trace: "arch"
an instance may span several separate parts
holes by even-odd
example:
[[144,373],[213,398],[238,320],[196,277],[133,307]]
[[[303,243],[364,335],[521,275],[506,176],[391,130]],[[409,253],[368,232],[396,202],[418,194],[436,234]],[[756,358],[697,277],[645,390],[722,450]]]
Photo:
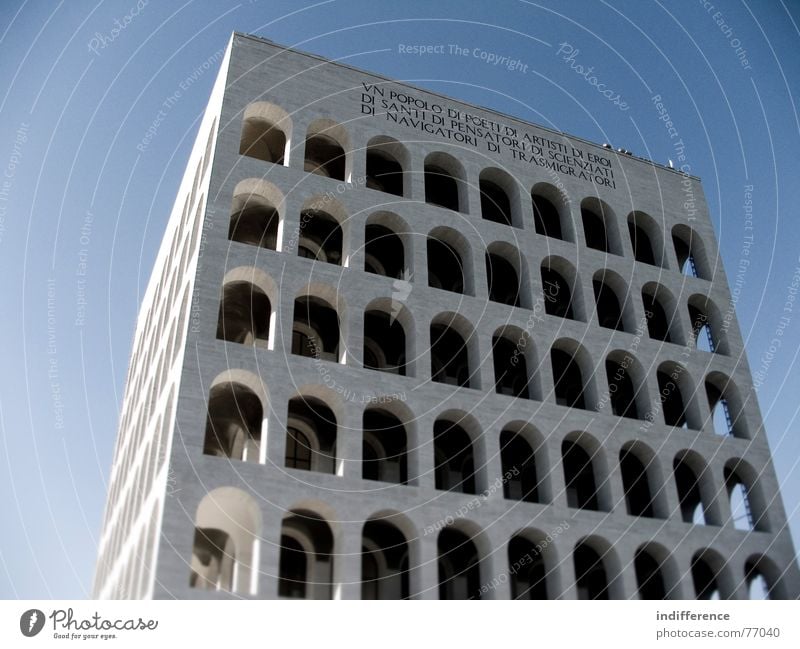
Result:
[[661,406],[665,424],[674,427],[700,430],[701,426],[695,407],[695,389],[687,370],[681,365],[671,361],[667,361],[658,366],[656,374],[659,390]]
[[546,549],[549,544],[547,536],[539,531],[528,529],[517,533],[509,540],[508,547],[509,579],[512,600],[546,600],[551,598],[548,587],[548,578],[549,572],[545,558]]
[[339,359],[340,337],[340,326],[339,317],[335,308],[324,298],[309,294],[299,296],[295,299],[294,306],[292,337],[292,353],[301,356],[337,362]]
[[368,306],[364,314],[364,327],[363,338],[364,344],[363,364],[365,368],[406,376],[407,372],[407,343],[406,330],[398,315],[402,310],[406,322],[411,322],[411,316],[407,309],[398,303],[385,304],[381,301],[377,301]]
[[518,194],[516,182],[507,172],[495,167],[490,167],[482,170],[479,176],[479,189],[481,205],[481,215],[484,220],[515,227],[522,227]]
[[768,514],[769,504],[762,492],[760,482],[760,473],[739,457],[726,461],[723,471],[725,487],[730,506],[732,521],[735,528],[746,531],[771,531]]
[[652,518],[666,518],[666,513],[661,494],[661,481],[655,474],[657,467],[656,457],[650,448],[639,442],[629,442],[622,447],[619,454],[619,463],[625,498],[627,513],[632,516]]
[[673,461],[673,475],[677,491],[682,520],[687,523],[707,525],[711,524],[719,525],[720,521],[716,508],[712,506],[716,491],[710,472],[705,462],[699,454],[694,451],[684,450],[677,453]]
[[479,388],[478,367],[474,365],[478,356],[477,343],[472,326],[467,319],[458,314],[447,312],[436,316],[430,326],[431,373],[432,381],[465,387]]
[[686,275],[706,280],[712,279],[712,265],[701,237],[691,228],[684,224],[677,224],[672,229],[673,244],[677,258],[679,271]]
[[366,151],[366,187],[401,197],[406,194],[405,185],[405,170],[410,167],[410,157],[405,146],[395,139],[385,136],[375,136],[368,141]]
[[518,327],[508,325],[497,329],[494,333],[492,339],[492,352],[495,380],[495,391],[500,394],[529,399],[540,399],[540,391],[536,371],[538,363],[533,342],[528,333]]
[[270,300],[262,289],[248,281],[227,281],[223,286],[219,309],[216,337],[221,340],[243,344],[265,347],[269,347],[270,338],[272,306]]
[[343,245],[344,233],[339,221],[335,218],[331,209],[321,209],[314,206],[322,203],[315,203],[312,198],[301,211],[297,250],[298,256],[320,262],[342,265],[344,257]]
[[291,509],[282,519],[279,559],[278,593],[280,597],[306,599],[331,599],[333,580],[334,537],[327,520],[315,512],[307,509]]
[[572,508],[596,511],[609,511],[605,482],[605,471],[601,472],[603,461],[603,452],[596,440],[585,433],[573,433],[563,440],[561,445],[562,465],[564,476],[567,505]]
[[607,203],[595,197],[587,197],[582,200],[580,206],[586,246],[609,254],[622,255],[622,250],[618,230],[616,224],[616,217],[613,211]]
[[544,259],[540,266],[545,313],[558,317],[583,321],[583,311],[580,299],[580,293],[577,289],[577,276],[574,266],[562,257],[551,256]]
[[409,579],[409,547],[406,537],[400,529],[386,519],[373,519],[365,522],[362,533],[362,548],[361,599],[365,600],[380,599],[410,599]]
[[281,108],[269,102],[253,102],[244,109],[239,154],[251,157],[264,161],[282,165],[288,163],[289,145],[292,133],[292,121],[287,112]]
[[206,494],[200,502],[196,511],[191,568],[190,587],[209,590],[220,590],[256,594],[258,551],[261,526],[261,514],[257,504],[249,494],[232,487],[220,487]]
[[695,594],[697,600],[730,599],[732,594],[724,587],[728,585],[724,558],[718,552],[708,549],[701,549],[693,556],[691,564],[691,571]]
[[729,436],[742,439],[750,439],[745,415],[744,404],[736,384],[726,375],[718,371],[712,371],[705,377],[705,388],[709,406],[713,428],[715,433],[720,436]]
[[548,237],[568,241],[575,241],[569,215],[569,203],[565,195],[554,186],[548,183],[540,182],[533,186],[531,190],[531,197],[534,219],[535,233]]
[[550,502],[546,481],[549,470],[543,438],[531,425],[524,422],[512,422],[503,428],[499,438],[502,472],[504,499],[538,503]]
[[607,355],[605,364],[608,383],[610,405],[612,413],[616,416],[643,420],[650,411],[646,385],[646,374],[643,368],[636,358],[624,350],[615,350]]
[[659,227],[651,216],[641,211],[632,211],[627,218],[627,223],[635,260],[642,263],[659,267],[664,267],[663,258],[664,260],[662,241]]
[[259,396],[246,386],[240,383],[230,381],[216,384],[210,390],[207,409],[207,416],[203,450],[203,454],[252,462],[259,462],[262,437],[262,423],[264,419],[264,406]]
[[234,189],[228,235],[229,240],[277,251],[280,226],[284,204],[283,194],[272,184],[260,179],[251,178],[239,182]]
[[372,480],[401,484],[408,484],[408,438],[404,424],[396,415],[382,408],[369,408],[364,411],[362,423],[363,427],[362,448],[363,446],[362,478]]
[[481,599],[482,586],[481,581],[481,561],[477,546],[470,535],[453,524],[440,530],[437,539],[439,591],[439,600]]
[[674,298],[670,292],[662,286],[653,281],[644,285],[642,289],[642,300],[648,327],[648,333],[651,338],[665,342],[680,343],[672,331],[676,311]]
[[634,557],[634,568],[636,576],[638,596],[642,600],[662,600],[671,599],[671,595],[675,592],[680,577],[675,568],[667,550],[658,543],[651,542],[641,545],[636,551]]
[[618,567],[615,553],[608,543],[598,537],[586,537],[577,542],[573,551],[573,559],[576,578],[577,599],[582,600],[599,600],[618,599],[620,594],[616,592],[619,588],[615,582],[618,571]]
[[424,163],[425,202],[458,212],[469,212],[467,193],[466,174],[463,166],[455,157],[443,152],[433,152],[426,156]]
[[469,295],[473,294],[471,279],[473,275],[470,246],[465,238],[455,230],[445,227],[436,227],[427,234],[427,253],[428,285],[431,287]]
[[748,599],[767,599],[774,600],[789,599],[783,580],[783,573],[770,558],[762,554],[752,554],[746,560],[744,566],[744,577],[748,592]]
[[699,350],[726,355],[730,352],[723,320],[718,309],[711,299],[699,294],[693,294],[688,301],[688,310],[692,331],[692,338]]
[[411,258],[411,241],[408,235],[409,229],[404,220],[391,212],[375,212],[368,217],[365,229],[365,245],[364,249],[365,265],[365,271],[395,279],[408,281],[412,280],[411,273],[406,264]]
[[349,138],[345,128],[329,119],[317,119],[310,124],[306,133],[305,145],[304,168],[306,172],[341,181],[349,180],[349,157],[346,152],[349,151]]
[[630,294],[626,283],[621,276],[614,272],[603,268],[595,273],[592,280],[597,319],[601,327],[632,333],[636,331],[636,325],[630,303]]
[[314,396],[298,395],[289,400],[287,412],[285,466],[289,468],[332,474],[336,473],[337,419],[333,411],[324,400]]
[[478,485],[475,451],[473,444],[473,436],[468,433],[467,428],[474,430],[476,425],[472,418],[462,413],[454,413],[441,416],[434,422],[433,432],[435,469],[435,488],[460,493],[477,494],[483,485]]
[[527,265],[526,261],[517,248],[510,244],[503,242],[494,242],[487,247],[486,258],[486,268],[489,300],[511,306],[530,308],[530,304],[528,299],[529,287],[523,283],[527,277]]
[[594,410],[597,402],[593,384],[591,380],[592,372],[591,358],[584,348],[578,343],[569,339],[558,339],[551,348],[551,360],[554,383],[554,395],[557,404],[568,407]]

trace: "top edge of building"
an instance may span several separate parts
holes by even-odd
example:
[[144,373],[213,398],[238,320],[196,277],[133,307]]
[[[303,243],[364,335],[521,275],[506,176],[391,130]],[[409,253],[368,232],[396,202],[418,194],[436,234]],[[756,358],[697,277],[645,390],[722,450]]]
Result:
[[279,43],[268,38],[244,32],[234,31],[231,37],[231,44],[238,38],[246,39],[262,44],[277,48],[286,52],[311,58],[335,66],[416,91],[457,103],[475,110],[485,112],[519,124],[530,126],[567,139],[571,141],[579,142],[599,149],[606,155],[612,155],[620,162],[631,160],[667,172],[702,183],[701,177],[625,151],[621,151],[577,135],[555,129],[511,115],[489,107],[473,103],[426,88],[422,87],[375,72],[327,58],[324,56]]

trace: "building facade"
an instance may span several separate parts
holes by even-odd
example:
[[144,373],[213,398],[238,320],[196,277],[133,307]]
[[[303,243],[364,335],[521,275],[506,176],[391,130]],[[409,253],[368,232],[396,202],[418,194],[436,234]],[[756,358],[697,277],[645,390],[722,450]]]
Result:
[[690,599],[800,596],[800,575],[743,345],[699,179],[646,160],[244,34],[233,34],[209,101],[139,314],[100,544],[94,595],[101,598],[275,598]]

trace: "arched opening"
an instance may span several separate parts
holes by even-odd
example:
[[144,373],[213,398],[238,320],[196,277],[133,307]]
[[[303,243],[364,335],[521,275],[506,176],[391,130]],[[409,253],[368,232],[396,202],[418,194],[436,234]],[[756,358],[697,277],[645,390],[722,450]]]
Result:
[[655,266],[662,266],[662,251],[659,240],[658,227],[653,219],[644,213],[640,212],[632,212],[628,217],[628,228],[634,255],[636,261]]
[[554,346],[551,352],[551,361],[554,380],[554,391],[556,404],[573,408],[590,409],[587,404],[583,375],[581,368],[575,355]]
[[263,406],[258,396],[251,390],[240,383],[226,382],[212,388],[209,395],[207,420],[206,424],[203,453],[208,455],[252,462],[258,462],[260,457],[261,431],[263,418]]
[[516,535],[509,540],[508,551],[508,556],[511,598],[515,600],[548,600],[547,577],[547,572],[544,559],[540,550],[540,546],[522,535]]
[[782,573],[768,557],[761,555],[751,555],[745,563],[744,570],[745,583],[748,591],[748,600],[772,600],[787,599],[787,595],[783,592],[781,584],[782,578]]
[[732,521],[734,528],[745,531],[770,531],[766,514],[767,506],[757,489],[758,473],[754,471],[741,460],[730,460],[726,465],[723,472],[725,486],[729,502]]
[[445,228],[437,228],[427,236],[427,252],[428,286],[457,293],[470,294],[471,290],[465,281],[468,276],[469,267],[465,265],[469,255],[469,250],[467,244],[460,235]]
[[609,600],[609,583],[603,559],[596,550],[585,542],[581,542],[575,546],[573,556],[576,579],[577,599],[582,600]]
[[392,524],[382,520],[370,520],[365,523],[362,535],[362,567],[361,600],[389,600],[408,599],[410,595],[409,582],[409,554],[407,541],[403,533]]
[[472,539],[463,532],[452,527],[446,527],[440,531],[437,540],[438,560],[439,600],[481,599],[480,566],[480,561],[477,549]]
[[484,178],[482,173],[479,183],[479,187],[481,204],[481,214],[483,219],[502,224],[512,226],[513,224],[511,209],[511,202],[508,195],[504,189],[497,184]]
[[596,479],[593,458],[578,441],[564,440],[561,448],[567,503],[569,507],[588,510],[600,511],[598,492],[598,483]]
[[190,587],[207,590],[217,590],[255,594],[257,582],[258,539],[260,538],[261,515],[255,500],[241,490],[230,487],[222,487],[209,492],[201,501],[196,512],[191,568]]
[[668,599],[668,594],[662,569],[662,562],[655,558],[651,553],[644,545],[636,551],[634,559],[634,567],[636,576],[639,599],[644,600],[663,600]]
[[685,368],[673,363],[663,363],[657,370],[657,379],[659,390],[661,406],[665,424],[672,427],[698,429],[697,423],[689,409],[690,404],[684,395],[690,395],[694,392],[689,384]]
[[686,225],[678,224],[672,230],[673,243],[679,268],[684,275],[707,280],[711,279],[711,265],[707,257],[701,237]]
[[528,374],[528,366],[524,349],[503,335],[495,335],[492,339],[492,350],[495,379],[495,389],[496,393],[527,399],[533,398],[531,387],[533,377]]
[[294,305],[294,316],[292,336],[292,353],[297,355],[324,360],[338,361],[339,355],[339,320],[335,309],[323,299],[308,295],[296,299]]
[[458,212],[467,210],[466,199],[466,189],[464,185],[465,176],[462,165],[453,157],[443,153],[432,153],[426,157],[424,165],[425,202]]
[[336,473],[336,456],[337,420],[331,409],[321,399],[305,396],[296,396],[289,401],[287,418],[285,466],[289,468],[332,474]]
[[703,497],[699,475],[706,471],[705,465],[697,458],[687,453],[681,453],[673,460],[673,474],[678,494],[682,520],[687,523],[702,525],[708,524],[708,506]]
[[693,556],[691,567],[691,572],[695,591],[696,599],[701,600],[712,600],[727,599],[727,597],[723,597],[719,583],[721,579],[724,563],[720,556],[707,550],[705,551],[700,551]]
[[642,291],[642,298],[648,329],[648,333],[651,338],[665,342],[674,342],[670,332],[672,318],[668,317],[662,302],[660,295],[663,291],[655,285],[647,284]]
[[341,226],[331,215],[324,211],[315,209],[306,209],[301,212],[300,227],[300,234],[298,242],[298,256],[308,259],[338,265],[342,265],[343,251],[343,234]]
[[228,235],[229,240],[256,246],[267,249],[276,250],[280,217],[278,210],[272,203],[262,196],[251,194],[245,199],[235,196],[230,220]]
[[404,196],[404,163],[407,164],[408,155],[405,148],[398,141],[388,138],[372,138],[367,145],[366,160],[366,187],[398,196]]
[[517,271],[513,264],[505,258],[496,253],[486,252],[486,268],[489,296],[488,300],[516,307],[520,306],[520,283]]
[[596,304],[598,321],[601,327],[612,329],[620,331],[624,331],[623,315],[619,300],[615,292],[606,283],[596,279],[592,281]]
[[405,250],[402,238],[388,227],[377,223],[372,223],[366,225],[365,234],[365,271],[371,273],[395,279],[411,279],[406,277],[405,256]]
[[283,598],[304,599],[331,599],[332,595],[333,534],[327,522],[315,512],[300,509],[289,513],[282,519],[279,564],[278,595]]
[[278,164],[285,164],[285,156],[291,131],[291,121],[286,112],[274,105],[266,102],[256,102],[245,109],[241,132],[239,153],[263,161]]
[[619,244],[617,231],[614,223],[615,217],[610,207],[602,201],[594,198],[587,198],[581,202],[581,215],[585,240],[587,247],[607,253],[619,255],[621,251]]
[[504,499],[528,502],[544,502],[539,487],[539,480],[537,472],[536,453],[522,433],[506,428],[501,432],[500,439],[501,458],[503,478]]
[[477,379],[471,375],[470,354],[467,342],[460,332],[456,328],[456,323],[452,318],[445,321],[434,321],[430,328],[431,352],[431,376],[433,381],[461,387],[476,387]]
[[317,120],[310,125],[307,134],[305,144],[305,157],[304,168],[306,172],[341,181],[346,181],[346,133],[342,127],[327,120]]
[[459,424],[447,419],[439,419],[434,424],[435,485],[436,489],[476,495],[477,491],[475,469],[475,461],[472,441],[469,435]]
[[541,266],[541,275],[545,312],[550,315],[563,318],[574,319],[579,319],[573,307],[572,288],[575,282],[575,273],[573,268],[562,260],[545,259]]
[[399,419],[394,415],[382,409],[369,409],[364,412],[363,419],[363,448],[362,479],[373,480],[401,484],[408,484],[407,458],[407,437],[405,428]]
[[640,388],[634,385],[630,370],[636,362],[631,356],[623,353],[621,359],[618,355],[610,356],[606,361],[606,371],[609,389],[609,397],[612,413],[616,416],[634,419],[642,419],[641,414],[637,405],[637,395],[641,400],[645,396],[640,394]]
[[563,226],[560,213],[554,202],[564,203],[556,188],[545,183],[540,183],[533,188],[531,195],[535,230],[537,234],[561,240],[570,240],[566,230]]
[[248,281],[232,281],[224,285],[219,310],[216,338],[230,342],[267,347],[268,343],[270,327],[271,307],[270,301],[266,294],[258,287]]
[[654,500],[654,495],[650,485],[647,468],[632,448],[627,447],[620,450],[619,459],[627,510],[628,515],[651,518],[655,517]]
[[405,331],[401,323],[390,314],[379,310],[368,310],[364,316],[364,349],[363,364],[365,368],[406,376],[406,338]]

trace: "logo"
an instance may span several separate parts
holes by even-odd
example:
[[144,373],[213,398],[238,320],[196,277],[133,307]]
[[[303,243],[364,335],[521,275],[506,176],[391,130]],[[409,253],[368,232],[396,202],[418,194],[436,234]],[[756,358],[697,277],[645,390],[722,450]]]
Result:
[[37,635],[42,629],[45,623],[45,615],[41,610],[35,609],[31,609],[24,612],[20,618],[20,629],[22,634],[27,637],[32,637]]

